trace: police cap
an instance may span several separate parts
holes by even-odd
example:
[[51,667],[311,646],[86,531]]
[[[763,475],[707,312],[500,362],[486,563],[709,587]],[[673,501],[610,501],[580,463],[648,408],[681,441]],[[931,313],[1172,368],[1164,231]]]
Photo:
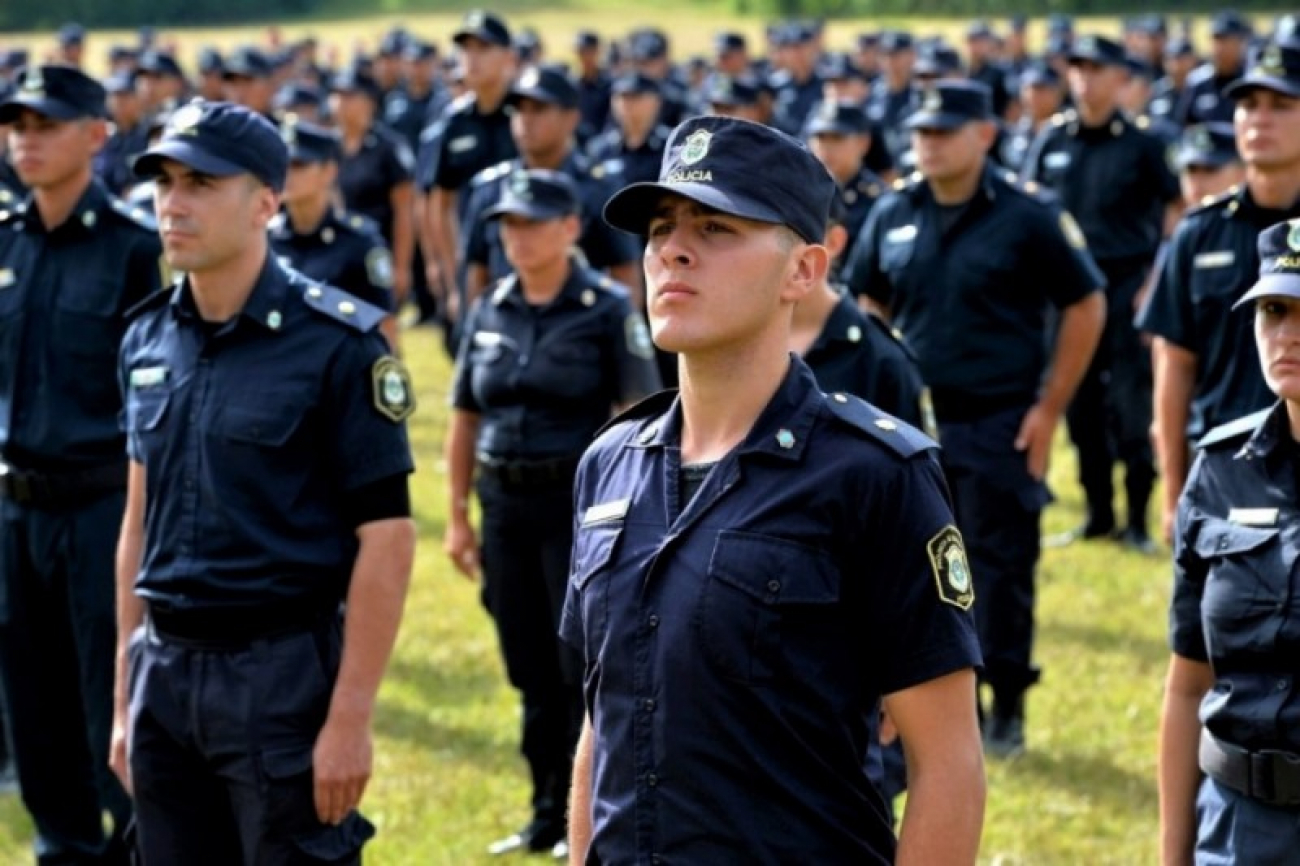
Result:
[[128,71],[121,71],[107,76],[102,82],[107,94],[121,94],[134,92],[136,74]]
[[106,90],[100,83],[76,68],[57,65],[25,67],[16,80],[16,89],[0,105],[0,124],[12,123],[25,108],[57,120],[69,120],[88,117],[104,117],[106,113]]
[[962,72],[962,61],[956,50],[946,45],[935,43],[926,43],[918,53],[917,59],[914,65],[914,74],[923,77],[941,77],[956,74]]
[[760,89],[758,82],[746,77],[737,78],[724,75],[716,75],[711,78],[706,95],[707,102],[711,105],[727,107],[744,107],[756,105],[759,101]]
[[600,36],[595,31],[583,29],[578,31],[575,35],[574,40],[574,49],[579,51],[592,50],[600,47],[601,41]]
[[614,79],[611,86],[611,93],[616,94],[650,94],[659,95],[661,91],[659,82],[653,77],[637,72],[627,72]]
[[377,81],[369,74],[356,66],[352,65],[331,77],[329,81],[329,91],[333,93],[354,94],[364,95],[377,104],[382,98],[382,91]]
[[288,150],[275,127],[266,118],[247,108],[229,103],[197,100],[176,110],[171,116],[158,143],[133,160],[133,172],[142,179],[156,178],[161,174],[163,160],[174,160],[204,174],[221,177],[247,173],[277,192],[283,188],[288,162]]
[[1293,98],[1300,98],[1300,42],[1278,42],[1270,41],[1253,50],[1244,75],[1227,86],[1222,93],[1229,98],[1237,100],[1251,90],[1261,88],[1276,91]]
[[804,130],[805,139],[822,134],[853,135],[864,135],[872,132],[872,123],[861,106],[851,102],[827,102],[822,103],[809,117]]
[[1128,66],[1127,57],[1124,47],[1118,42],[1107,37],[1094,34],[1085,34],[1076,39],[1069,49],[1068,60],[1069,64],[1091,63],[1103,66]]
[[708,115],[689,119],[674,129],[664,154],[658,182],[632,183],[613,196],[604,207],[604,218],[612,227],[645,236],[657,204],[665,194],[676,194],[726,214],[767,223],[786,225],[807,242],[819,243],[824,236],[831,201],[836,184],[825,168],[799,140],[770,127],[736,118]]
[[270,60],[262,50],[254,46],[244,45],[236,48],[226,57],[223,69],[223,77],[228,79],[237,77],[261,79],[271,77],[273,70],[273,66]]
[[1218,12],[1211,18],[1210,29],[1211,36],[1215,38],[1230,37],[1250,37],[1253,33],[1253,26],[1247,18],[1235,10],[1228,9]]
[[667,37],[660,31],[655,29],[646,29],[635,32],[630,38],[629,52],[633,60],[639,62],[652,61],[666,57],[669,49]]
[[454,44],[461,45],[467,40],[473,38],[490,45],[507,48],[512,46],[511,34],[503,19],[494,13],[481,10],[473,10],[465,15],[452,37]]
[[215,73],[219,74],[224,72],[224,60],[219,50],[210,46],[206,46],[199,50],[197,62],[199,73],[205,75]]
[[1272,225],[1259,234],[1257,247],[1261,264],[1257,282],[1233,306],[1234,310],[1259,298],[1272,296],[1277,297],[1300,298],[1300,218]]
[[1186,57],[1195,55],[1195,48],[1190,38],[1184,35],[1171,38],[1166,44],[1164,54],[1165,58],[1171,58]]
[[826,81],[868,80],[868,76],[853,60],[847,53],[839,52],[830,52],[825,55],[818,69],[821,78]]
[[59,45],[65,47],[82,45],[84,41],[86,33],[84,28],[81,24],[74,22],[69,22],[62,25],[59,29],[57,38]]
[[1216,122],[1190,126],[1185,129],[1178,140],[1175,156],[1175,160],[1180,170],[1192,167],[1217,168],[1240,161],[1236,146],[1234,129],[1231,123]]
[[992,99],[990,89],[984,84],[974,81],[941,81],[922,89],[920,108],[906,118],[904,126],[910,130],[923,129],[950,130],[959,128],[971,122],[992,120]]
[[338,161],[341,151],[339,135],[335,131],[298,119],[296,115],[290,114],[283,119],[280,128],[280,136],[288,151],[288,158],[291,163],[321,163]]
[[579,212],[579,195],[573,180],[564,173],[542,169],[516,170],[510,174],[501,188],[501,196],[497,203],[484,213],[484,219],[493,220],[510,213],[536,221],[558,219]]
[[286,112],[291,112],[297,109],[306,107],[319,109],[322,105],[323,101],[321,93],[316,88],[300,83],[290,83],[282,87],[276,94],[273,101],[273,106],[277,111]]
[[155,50],[148,50],[142,55],[139,61],[138,70],[142,74],[180,78],[184,78],[184,74],[179,64],[174,57],[169,54]]
[[548,65],[539,65],[525,68],[512,84],[505,99],[506,105],[515,106],[524,98],[573,110],[578,106],[579,96],[576,88],[567,74],[562,68]]
[[748,48],[745,37],[740,33],[732,31],[726,31],[715,34],[713,45],[715,54],[722,55],[737,51],[744,51]]
[[881,49],[888,53],[895,53],[913,49],[914,45],[914,39],[910,33],[903,31],[886,31],[881,35],[880,44]]
[[1061,86],[1061,79],[1059,73],[1051,65],[1040,62],[1032,62],[1019,74],[1018,81],[1020,86],[1053,88]]

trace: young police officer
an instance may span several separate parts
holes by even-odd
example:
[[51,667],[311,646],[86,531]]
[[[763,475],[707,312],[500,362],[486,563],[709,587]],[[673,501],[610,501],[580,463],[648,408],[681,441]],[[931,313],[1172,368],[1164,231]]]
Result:
[[106,770],[111,724],[114,631],[111,558],[127,474],[117,417],[121,407],[112,372],[130,307],[159,286],[159,244],[146,215],[117,202],[92,172],[92,158],[106,138],[104,88],[82,73],[69,67],[34,66],[20,76],[17,89],[0,106],[0,126],[9,125],[10,158],[31,197],[0,213],[0,590],[0,677],[10,715],[17,768],[24,800],[35,825],[37,858],[40,863],[125,863],[125,848],[105,840],[103,814],[111,811],[118,834],[124,829],[130,810],[124,791]]
[[371,721],[377,688],[396,635],[415,546],[406,485],[412,464],[403,424],[413,407],[408,377],[375,330],[385,312],[281,267],[268,248],[266,225],[275,214],[288,163],[286,148],[272,124],[247,109],[224,103],[194,103],[175,112],[160,142],[135,162],[136,173],[156,179],[156,208],[167,261],[187,278],[145,304],[123,342],[120,367],[131,470],[118,554],[119,644],[113,767],[136,796],[139,855],[149,864],[354,863],[373,829],[356,810],[371,772]]
[[911,792],[897,855],[912,862],[973,863],[983,818],[983,775],[974,708],[974,672],[980,658],[969,611],[973,598],[970,573],[930,439],[847,394],[824,395],[803,362],[788,353],[791,307],[821,282],[829,263],[823,238],[835,181],[800,143],[766,126],[707,115],[676,128],[657,183],[632,185],[608,202],[608,222],[647,237],[648,310],[656,343],[680,354],[681,389],[645,401],[610,427],[585,454],[576,482],[576,533],[562,635],[585,655],[587,723],[577,751],[571,809],[571,862],[749,862],[886,863],[894,860],[895,840],[864,766],[870,722],[883,696],[907,746]]

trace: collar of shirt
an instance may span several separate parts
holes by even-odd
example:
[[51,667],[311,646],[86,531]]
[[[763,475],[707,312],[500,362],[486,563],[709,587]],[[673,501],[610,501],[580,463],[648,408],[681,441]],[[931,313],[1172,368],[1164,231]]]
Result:
[[[991,203],[997,199],[997,191],[998,173],[994,168],[992,160],[986,158],[979,186],[974,196],[962,205],[969,204],[981,199]],[[928,182],[919,182],[910,186],[910,192],[915,203],[920,204],[928,203],[936,204]]]
[[809,350],[809,354],[816,350],[822,349],[832,343],[841,342],[859,345],[866,337],[858,311],[852,300],[842,295],[825,322],[821,331]]
[[[592,287],[583,279],[580,267],[571,258],[569,275],[557,296],[549,303],[542,306],[546,311],[558,310],[571,306],[587,308],[590,304],[584,304],[582,299],[584,291]],[[506,306],[520,310],[526,310],[531,306],[525,299],[522,287],[517,275],[511,274],[492,295],[492,303],[497,306]]]
[[[250,320],[265,330],[274,333],[280,330],[290,283],[289,277],[269,250],[261,271],[242,309],[233,319],[220,329],[221,334],[229,333],[234,323],[241,319]],[[198,322],[199,317],[188,276],[174,288],[169,303],[176,318]]]
[[[789,369],[779,388],[768,403],[745,438],[733,453],[741,457],[760,454],[797,462],[801,459],[819,413],[818,406],[824,398],[817,386],[812,370],[798,357],[791,355]],[[681,430],[681,400],[679,395],[666,413],[645,423],[640,432],[629,441],[628,448],[659,449],[679,446]]]
[[1248,185],[1243,182],[1237,188],[1224,210],[1225,218],[1239,217],[1248,221],[1261,229],[1296,216],[1300,213],[1300,199],[1287,209],[1278,209],[1263,207],[1254,201]]
[[1281,455],[1287,453],[1280,446],[1290,437],[1289,420],[1285,400],[1279,400],[1267,416],[1264,421],[1248,439],[1241,449],[1234,455],[1235,459],[1249,459],[1256,458],[1267,459],[1276,454]]
[[93,232],[102,219],[102,211],[110,205],[110,196],[105,186],[97,177],[93,177],[75,206],[63,223],[53,229],[46,230],[31,192],[27,197],[15,210],[26,213],[26,217],[23,221],[23,227],[25,231],[36,234],[48,234],[82,232],[89,234]]

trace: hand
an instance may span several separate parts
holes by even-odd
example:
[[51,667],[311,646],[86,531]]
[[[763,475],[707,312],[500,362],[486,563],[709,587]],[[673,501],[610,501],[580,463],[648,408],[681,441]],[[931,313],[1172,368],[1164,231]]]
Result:
[[1030,475],[1037,481],[1042,481],[1046,476],[1053,436],[1059,420],[1059,414],[1041,403],[1037,403],[1031,408],[1022,421],[1014,445],[1016,450],[1026,452],[1027,467]]
[[448,322],[455,322],[459,320],[460,316],[460,297],[454,287],[449,286],[444,296],[444,303],[445,317]]
[[392,276],[392,289],[394,308],[400,307],[410,295],[412,276],[409,268],[399,267],[394,269]]
[[1166,544],[1172,548],[1174,541],[1174,532],[1176,517],[1176,505],[1171,506],[1169,503],[1162,503],[1161,516],[1161,530],[1163,538]]
[[478,544],[475,532],[466,519],[453,519],[448,526],[444,541],[444,549],[456,569],[467,578],[473,580],[477,578],[479,570],[478,559]]
[[326,721],[317,738],[313,753],[314,800],[318,818],[324,823],[336,825],[342,822],[350,812],[358,807],[372,772],[372,740],[368,723],[341,719],[332,714]]
[[129,721],[127,708],[115,709],[111,736],[109,761],[110,767],[121,783],[128,794],[132,794],[132,788],[128,758],[129,738]]

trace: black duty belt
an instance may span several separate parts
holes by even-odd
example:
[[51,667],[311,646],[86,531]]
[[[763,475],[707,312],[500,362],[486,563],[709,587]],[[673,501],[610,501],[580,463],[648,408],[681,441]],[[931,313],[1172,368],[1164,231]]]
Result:
[[1199,766],[1207,775],[1226,787],[1266,804],[1289,806],[1300,805],[1300,754],[1272,750],[1250,751],[1222,741],[1202,728],[1199,749]]
[[0,461],[0,497],[21,504],[44,508],[54,508],[83,504],[100,495],[125,490],[127,478],[126,462],[118,462],[83,470],[60,472],[30,472]]
[[572,483],[579,461],[579,457],[566,457],[536,460],[503,459],[480,453],[476,459],[477,470],[480,476],[497,482],[504,486],[519,488],[539,487]]
[[198,649],[218,651],[235,651],[247,648],[255,642],[318,630],[338,618],[339,606],[324,607],[317,601],[282,602],[256,606],[241,606],[207,609],[174,609],[150,602],[147,615],[154,633],[162,641]]

